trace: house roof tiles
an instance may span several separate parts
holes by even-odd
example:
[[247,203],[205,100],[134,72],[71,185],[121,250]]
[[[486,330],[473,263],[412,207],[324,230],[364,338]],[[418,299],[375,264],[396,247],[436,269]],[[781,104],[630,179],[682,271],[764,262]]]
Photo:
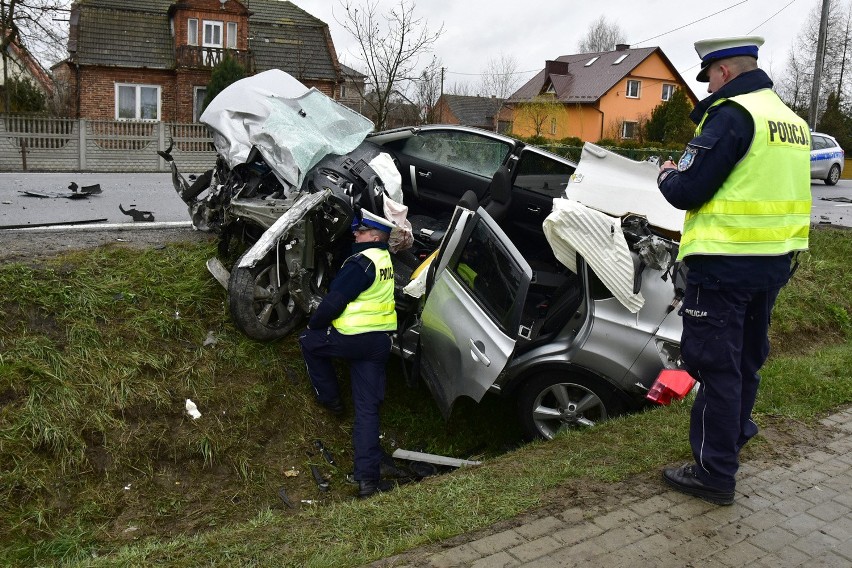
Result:
[[[547,68],[543,69],[511,96],[509,102],[528,100],[537,96],[552,85],[558,100],[567,103],[588,103],[597,101],[640,64],[659,48],[651,47],[559,56],[555,61],[567,64],[567,73],[548,75]],[[564,69],[564,64],[559,71]]]
[[468,96],[444,94],[443,98],[448,107],[461,124],[487,128],[493,128],[493,118],[498,112],[504,100],[500,98],[492,97]]
[[[80,10],[76,35],[70,38],[69,47],[78,63],[85,65],[99,65],[120,67],[169,69],[175,66],[174,43],[169,18],[169,9],[176,4],[171,0],[148,0],[144,2],[128,2],[124,0],[77,0]],[[274,0],[251,0],[242,4],[251,10],[249,46],[254,54],[257,72],[279,68],[300,79],[338,80],[339,74],[335,64],[333,47],[326,24],[288,1]]]

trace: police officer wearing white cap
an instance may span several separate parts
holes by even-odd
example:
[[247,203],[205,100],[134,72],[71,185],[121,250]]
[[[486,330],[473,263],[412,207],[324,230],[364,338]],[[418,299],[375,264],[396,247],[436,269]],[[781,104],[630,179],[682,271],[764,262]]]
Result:
[[695,463],[663,470],[664,481],[677,490],[724,506],[733,503],[739,450],[758,430],[751,417],[760,379],[758,372],[769,354],[768,329],[771,311],[780,290],[788,281],[795,252],[807,249],[811,204],[809,159],[810,137],[806,123],[784,104],[772,90],[772,81],[757,65],[758,51],[764,39],[754,36],[696,41],[695,48],[702,61],[697,81],[707,82],[709,95],[690,114],[698,129],[676,165],[668,160],[661,167],[657,185],[671,205],[687,211],[678,256],[688,266],[687,287],[680,313],[683,319],[682,356],[685,367],[700,384],[692,409],[689,437]]
[[386,381],[385,368],[391,349],[391,332],[397,328],[394,295],[394,274],[387,243],[393,224],[389,221],[363,209],[352,223],[354,241],[351,256],[347,258],[329,288],[329,292],[317,308],[299,339],[311,382],[315,390],[317,402],[336,415],[342,415],[344,411],[332,358],[349,360],[352,396],[355,413],[353,428],[354,477],[359,483],[358,498],[364,498],[393,488],[393,484],[380,479],[380,465],[384,455],[379,439],[379,409],[384,398]]

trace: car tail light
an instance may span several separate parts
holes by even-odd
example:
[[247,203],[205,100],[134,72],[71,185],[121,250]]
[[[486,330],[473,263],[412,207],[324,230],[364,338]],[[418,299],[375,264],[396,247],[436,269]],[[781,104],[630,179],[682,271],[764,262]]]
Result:
[[649,391],[646,395],[647,399],[661,405],[668,405],[674,400],[679,400],[684,398],[692,389],[696,381],[691,377],[687,371],[678,369],[664,369],[660,373]]

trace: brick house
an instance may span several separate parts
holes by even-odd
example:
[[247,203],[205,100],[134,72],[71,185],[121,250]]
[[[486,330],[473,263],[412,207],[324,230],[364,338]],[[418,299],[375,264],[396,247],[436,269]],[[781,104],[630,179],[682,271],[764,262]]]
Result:
[[555,60],[546,62],[544,68],[505,101],[512,123],[512,133],[521,136],[539,135],[554,140],[571,137],[593,142],[603,138],[632,139],[637,137],[640,123],[650,117],[652,110],[663,101],[667,101],[676,89],[683,89],[692,104],[697,104],[696,96],[659,47],[631,49],[628,45],[620,44],[613,51],[560,56]]
[[144,2],[128,2],[124,0],[76,0],[71,9],[67,59],[53,66],[54,77],[68,87],[70,104],[69,115],[77,118],[195,122],[199,116],[212,69],[227,53],[244,65],[250,74],[277,67],[330,96],[336,96],[342,77],[328,26],[290,2],[277,0],[148,0]]
[[435,107],[435,115],[437,123],[450,124],[458,124],[476,127],[492,131],[505,132],[508,124],[498,119],[504,100],[495,96],[489,97],[442,94]]
[[33,85],[47,97],[52,96],[54,91],[53,79],[41,65],[29,52],[26,48],[14,40],[8,45],[5,57],[0,57],[0,86],[4,83],[5,78],[12,79],[29,79]]

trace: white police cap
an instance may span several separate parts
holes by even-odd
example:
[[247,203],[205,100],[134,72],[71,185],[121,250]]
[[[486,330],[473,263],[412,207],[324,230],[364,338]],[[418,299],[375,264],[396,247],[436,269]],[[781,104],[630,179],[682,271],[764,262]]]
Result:
[[361,209],[361,217],[360,224],[372,228],[388,233],[395,227],[394,223],[384,218],[370,212],[365,209]]
[[694,47],[701,60],[701,69],[696,78],[700,82],[708,82],[707,70],[711,63],[718,60],[738,56],[750,56],[758,59],[758,49],[764,42],[764,38],[759,36],[746,36],[742,37],[718,38],[707,39],[695,42]]

